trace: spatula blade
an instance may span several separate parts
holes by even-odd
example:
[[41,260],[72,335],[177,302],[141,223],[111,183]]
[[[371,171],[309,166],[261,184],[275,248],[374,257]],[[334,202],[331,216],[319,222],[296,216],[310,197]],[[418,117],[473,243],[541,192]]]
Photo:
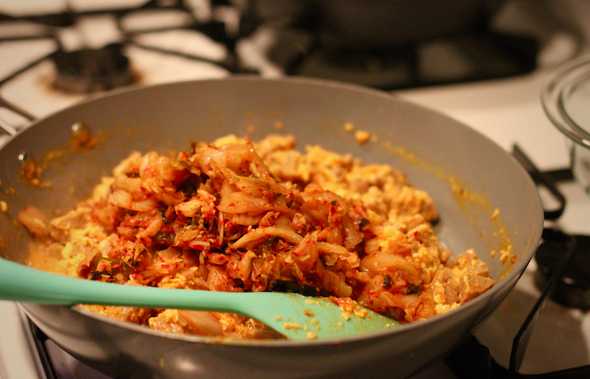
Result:
[[290,339],[299,340],[335,339],[359,335],[397,327],[399,322],[376,313],[357,304],[346,304],[339,306],[331,298],[307,297],[298,294],[276,293],[252,293],[250,297],[252,301],[248,307],[248,314],[276,330]]

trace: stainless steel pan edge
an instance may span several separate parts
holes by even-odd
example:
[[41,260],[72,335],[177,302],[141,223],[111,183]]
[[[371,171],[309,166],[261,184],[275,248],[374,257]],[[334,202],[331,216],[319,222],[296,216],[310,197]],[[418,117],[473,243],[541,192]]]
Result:
[[[141,97],[133,99],[139,92],[151,97],[163,91],[163,96],[198,93],[212,88],[222,92],[236,91],[243,96],[246,92],[256,97],[256,92],[275,92],[271,97],[282,96],[286,90],[292,92],[285,100],[289,105],[284,109],[261,118],[268,122],[286,112],[317,110],[316,118],[328,117],[324,125],[334,134],[339,134],[335,128],[344,120],[357,121],[368,130],[384,129],[383,120],[396,114],[394,108],[415,114],[428,115],[421,121],[434,121],[450,132],[458,130],[468,140],[484,146],[487,153],[500,160],[504,174],[518,179],[519,193],[527,193],[522,202],[529,204],[525,210],[530,228],[523,243],[519,259],[512,272],[487,293],[453,312],[422,322],[405,326],[394,332],[348,340],[297,344],[281,342],[235,342],[219,344],[207,338],[163,335],[153,331],[64,308],[24,305],[25,310],[52,338],[67,349],[95,362],[108,371],[117,370],[124,366],[150,368],[146,371],[159,376],[181,377],[182,370],[170,363],[166,366],[166,354],[159,346],[169,346],[174,351],[196,351],[188,355],[205,372],[222,377],[238,371],[260,377],[292,374],[292,377],[318,375],[340,372],[371,362],[386,360],[382,365],[395,363],[397,375],[405,375],[450,347],[484,315],[489,313],[505,296],[521,274],[533,253],[540,235],[542,224],[542,213],[534,186],[526,174],[504,151],[476,132],[447,117],[376,91],[341,84],[300,79],[268,80],[253,78],[233,78],[217,81],[205,81],[169,84],[138,90],[119,91],[79,105],[44,119],[13,140],[10,144],[34,134],[37,128],[49,129],[43,126],[49,123],[66,125],[88,113],[89,109],[102,108],[109,103],[123,99],[123,103],[141,101]],[[339,106],[322,115],[322,108],[308,99],[299,105],[297,98],[303,94],[319,92],[330,102],[345,101]],[[356,118],[350,111],[350,96],[359,98],[358,108],[373,106],[372,114]],[[137,338],[147,340],[140,346],[157,346],[153,349],[139,349],[137,345],[121,343]],[[369,154],[351,141],[343,148],[364,155]],[[272,104],[253,108],[253,112],[272,112]],[[113,359],[113,354],[123,353],[134,355],[133,359]],[[221,363],[216,364],[203,349],[221,357]],[[232,95],[224,107],[233,108]],[[299,132],[298,127],[291,130],[287,121],[287,132]],[[347,93],[348,99],[338,99],[338,94]],[[410,178],[414,179],[415,170],[410,167]],[[372,117],[378,126],[367,123]],[[108,351],[96,347],[108,345]],[[435,128],[427,125],[422,132]],[[464,179],[470,184],[474,177]],[[69,118],[63,115],[72,112]],[[167,112],[165,105],[161,111]]]

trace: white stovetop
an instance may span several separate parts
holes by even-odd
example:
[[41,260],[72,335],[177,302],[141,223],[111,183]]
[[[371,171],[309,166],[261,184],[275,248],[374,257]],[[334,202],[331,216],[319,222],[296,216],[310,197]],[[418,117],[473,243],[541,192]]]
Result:
[[[545,69],[524,77],[465,85],[458,85],[397,92],[402,97],[448,114],[486,135],[508,150],[516,141],[541,169],[563,167],[569,163],[564,138],[555,130],[545,117],[538,101],[541,89],[552,73],[552,69]],[[568,310],[548,301],[543,310],[532,337],[523,366],[525,372],[540,372],[581,365],[590,362],[590,317],[580,312]],[[497,312],[478,328],[477,335],[500,362],[506,364],[512,338],[538,293],[532,284],[531,266]],[[39,379],[31,356],[15,305],[9,302],[0,302],[0,379]],[[575,183],[562,186],[568,199],[568,207],[559,224],[569,232],[590,233],[590,224],[587,220],[590,209],[590,200]],[[214,66],[183,61],[179,58],[168,58],[165,66],[172,68],[150,78],[149,83],[201,77],[219,77],[227,74]],[[47,42],[32,42],[18,45],[0,44],[0,77],[17,68],[22,61],[51,50],[53,46]],[[44,94],[29,92],[46,73],[47,67],[42,65],[37,68],[37,74],[22,77],[0,90],[5,97],[18,103]],[[30,110],[39,117],[79,100],[77,97],[58,97],[49,102],[39,103],[37,108]],[[159,58],[148,52],[136,49],[132,52],[145,72],[159,72]],[[162,36],[161,41],[145,41],[164,45],[176,40],[176,36]],[[205,53],[216,55],[220,48],[209,43]],[[438,370],[436,376],[452,378],[450,373]]]

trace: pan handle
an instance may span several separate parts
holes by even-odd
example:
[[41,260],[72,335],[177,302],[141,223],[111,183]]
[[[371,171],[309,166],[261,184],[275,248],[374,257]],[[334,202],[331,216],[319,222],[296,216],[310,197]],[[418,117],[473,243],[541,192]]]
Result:
[[[9,110],[17,114],[25,119],[29,122],[33,121],[37,118],[30,113],[14,104],[8,101],[1,96],[0,97],[0,108],[4,108]],[[15,135],[20,131],[14,127],[4,122],[0,118],[0,130],[11,136]]]

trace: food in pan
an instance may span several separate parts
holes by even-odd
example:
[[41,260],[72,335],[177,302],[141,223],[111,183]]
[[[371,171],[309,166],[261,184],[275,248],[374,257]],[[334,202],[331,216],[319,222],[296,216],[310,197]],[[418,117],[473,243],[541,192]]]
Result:
[[[427,193],[410,185],[403,174],[386,164],[366,164],[349,155],[338,154],[316,145],[306,146],[303,153],[295,149],[295,138],[289,135],[270,135],[256,143],[231,135],[207,143],[193,143],[190,151],[171,155],[133,152],[114,169],[112,176],[103,178],[90,197],[65,214],[50,220],[33,207],[20,212],[19,219],[36,238],[37,242],[31,253],[30,265],[47,269],[46,258],[53,256],[57,262],[51,269],[75,277],[123,284],[222,291],[290,291],[312,296],[329,296],[339,299],[350,299],[401,322],[411,322],[447,312],[488,290],[494,283],[484,262],[471,249],[454,256],[438,239],[433,230],[438,214],[431,198]],[[160,331],[239,338],[277,338],[276,334],[257,321],[235,314],[91,305],[86,308],[110,317],[144,325]]]

